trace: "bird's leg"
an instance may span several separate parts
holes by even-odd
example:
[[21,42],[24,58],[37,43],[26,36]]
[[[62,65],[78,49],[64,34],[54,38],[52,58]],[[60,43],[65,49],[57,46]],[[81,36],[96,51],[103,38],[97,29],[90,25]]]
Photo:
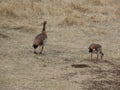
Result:
[[97,56],[96,63],[97,63],[99,55],[97,52]]
[[44,47],[43,45],[40,52],[40,54],[42,54]]
[[91,62],[92,60],[92,52],[91,54]]
[[34,54],[37,54],[35,47],[34,49]]
[[102,61],[103,57],[101,54],[101,59]]
[[103,60],[103,55],[101,55],[101,60]]

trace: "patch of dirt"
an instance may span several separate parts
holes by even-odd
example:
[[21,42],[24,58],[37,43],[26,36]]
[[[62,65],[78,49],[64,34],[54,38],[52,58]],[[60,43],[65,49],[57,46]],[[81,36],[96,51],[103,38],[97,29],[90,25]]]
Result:
[[89,65],[83,64],[75,64],[71,65],[72,67],[77,68],[84,68],[89,67]]

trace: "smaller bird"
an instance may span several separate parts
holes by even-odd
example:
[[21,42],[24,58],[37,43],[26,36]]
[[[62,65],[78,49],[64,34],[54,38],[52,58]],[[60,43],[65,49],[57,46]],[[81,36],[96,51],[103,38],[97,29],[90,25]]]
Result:
[[38,46],[42,46],[40,53],[41,54],[42,54],[44,47],[46,43],[47,38],[46,27],[47,21],[44,21],[43,26],[42,32],[36,36],[33,42],[34,54],[37,54],[36,50]]
[[91,53],[91,61],[92,59],[92,54],[97,54],[97,58],[96,63],[98,61],[99,55],[100,53],[101,57],[101,61],[103,59],[104,53],[102,51],[102,46],[99,44],[92,43],[89,47],[88,50],[89,48],[89,53]]

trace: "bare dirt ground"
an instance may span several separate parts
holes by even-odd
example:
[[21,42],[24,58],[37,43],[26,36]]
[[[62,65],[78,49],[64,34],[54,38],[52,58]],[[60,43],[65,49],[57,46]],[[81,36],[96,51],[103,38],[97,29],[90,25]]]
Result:
[[[58,0],[28,0],[24,1],[18,0],[0,0],[0,61],[0,90],[120,90],[120,12],[119,10],[120,6],[120,2],[116,0],[62,0],[64,1]],[[36,35],[41,32],[42,28],[42,24],[44,20],[47,20],[48,22],[46,30],[48,35],[47,43],[43,54],[36,54],[38,55],[33,54],[33,50],[32,45],[33,40]],[[90,56],[88,52],[88,47],[92,42],[101,44],[103,47],[103,51],[105,55],[103,60],[101,60],[97,63],[90,61]],[[36,51],[40,52],[40,48]],[[94,54],[94,60],[96,57]]]

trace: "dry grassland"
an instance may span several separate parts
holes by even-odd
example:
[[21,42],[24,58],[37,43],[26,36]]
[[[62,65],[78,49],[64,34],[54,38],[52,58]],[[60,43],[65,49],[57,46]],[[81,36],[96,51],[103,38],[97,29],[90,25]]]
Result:
[[[120,0],[0,0],[0,90],[120,90]],[[46,46],[44,50],[44,54],[40,55],[34,55],[32,46],[33,40],[36,34],[40,33],[42,28],[42,24],[44,20],[48,20],[47,28],[46,28],[48,36],[48,40]],[[96,63],[90,61],[90,56],[88,52],[88,48],[89,44],[94,43],[100,43],[103,47],[103,51],[105,55],[103,60]],[[36,50],[39,52],[40,49]],[[96,58],[94,55],[94,59]]]

